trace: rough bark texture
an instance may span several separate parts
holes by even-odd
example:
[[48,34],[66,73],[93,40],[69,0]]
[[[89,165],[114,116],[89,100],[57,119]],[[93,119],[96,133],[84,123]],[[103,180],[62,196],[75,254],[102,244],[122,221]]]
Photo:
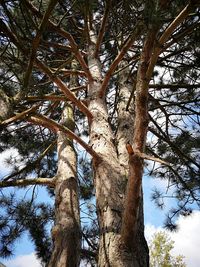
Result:
[[[50,262],[48,267],[79,266],[80,254],[80,218],[79,209],[78,194],[76,158],[76,154],[74,149],[72,140],[66,137],[65,133],[59,132],[58,137],[58,165],[57,178],[55,188],[55,217],[56,215],[55,225],[52,230],[52,238],[54,242],[54,247]],[[62,120],[64,125],[68,127],[72,130],[74,129],[73,110],[71,106],[66,106],[63,111]]]
[[132,242],[137,242],[137,246],[133,246],[134,249],[128,247],[121,241],[121,232],[123,208],[126,185],[128,177],[128,154],[126,150],[126,143],[129,138],[132,140],[133,134],[132,128],[127,127],[127,119],[130,119],[130,123],[134,120],[131,112],[126,112],[126,105],[127,101],[130,96],[130,89],[125,82],[125,73],[121,80],[121,90],[120,92],[122,100],[118,106],[119,120],[119,129],[117,135],[118,147],[115,138],[108,121],[108,114],[106,106],[106,102],[104,98],[100,98],[98,93],[101,89],[102,82],[101,73],[101,66],[97,59],[93,57],[93,44],[91,44],[88,62],[94,81],[90,83],[89,92],[89,109],[93,116],[90,126],[90,139],[92,148],[100,155],[102,161],[93,163],[96,194],[97,208],[100,230],[100,237],[98,267],[112,266],[143,267],[148,266],[148,250],[144,236],[142,202],[140,206],[140,213],[137,225],[138,229],[138,235]]
[[4,92],[1,88],[0,91],[0,122],[4,120],[9,118],[13,113],[12,105],[10,99]]

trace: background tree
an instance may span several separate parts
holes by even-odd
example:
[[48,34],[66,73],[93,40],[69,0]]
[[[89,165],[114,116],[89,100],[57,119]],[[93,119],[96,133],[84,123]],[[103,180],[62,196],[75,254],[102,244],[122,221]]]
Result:
[[176,256],[171,255],[171,251],[174,247],[174,241],[173,241],[169,238],[165,232],[157,232],[153,237],[151,241],[149,246],[150,252],[150,266],[153,267],[186,267],[186,265],[183,260],[184,257],[180,255]]
[[[163,0],[131,1],[55,1],[4,0],[0,2],[1,14],[0,20],[1,38],[0,89],[1,151],[11,148],[17,150],[19,156],[7,158],[7,163],[13,168],[11,173],[1,177],[0,187],[24,187],[32,185],[32,197],[19,197],[17,190],[15,192],[2,189],[0,202],[2,213],[0,228],[1,240],[0,254],[8,257],[12,252],[12,245],[24,231],[28,231],[35,245],[38,256],[47,266],[79,266],[80,256],[94,265],[98,262],[98,266],[149,266],[148,248],[144,236],[142,185],[143,172],[168,180],[168,186],[165,194],[156,190],[152,196],[158,206],[163,207],[165,197],[177,198],[177,207],[170,211],[165,224],[171,229],[176,228],[173,219],[180,214],[190,214],[192,204],[199,206],[199,108],[199,6],[199,1],[167,1]],[[35,191],[37,186],[45,186],[55,201],[54,209],[49,204],[37,202]],[[50,239],[48,226],[54,222]]]

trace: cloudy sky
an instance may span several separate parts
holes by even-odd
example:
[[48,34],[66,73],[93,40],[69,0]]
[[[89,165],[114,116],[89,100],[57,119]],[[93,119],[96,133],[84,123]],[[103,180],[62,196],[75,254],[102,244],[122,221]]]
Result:
[[[188,267],[195,267],[200,266],[200,252],[199,254],[200,242],[199,232],[200,226],[200,211],[194,211],[192,215],[188,217],[180,217],[178,220],[178,226],[179,230],[174,233],[167,232],[171,239],[175,241],[173,253],[175,256],[180,254],[185,256],[184,260]],[[24,255],[18,255],[14,258],[10,260],[6,261],[1,261],[6,264],[7,267],[41,267],[41,266],[34,253],[34,252]],[[145,232],[147,240],[150,240],[153,234],[157,231],[165,230],[161,227],[155,227],[153,224],[147,223]]]

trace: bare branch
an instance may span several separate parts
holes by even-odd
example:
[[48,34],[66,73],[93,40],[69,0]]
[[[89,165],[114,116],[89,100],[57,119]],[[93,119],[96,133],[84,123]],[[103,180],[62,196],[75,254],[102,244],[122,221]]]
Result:
[[16,121],[20,119],[22,119],[31,113],[36,111],[40,105],[35,105],[37,106],[34,106],[18,114],[17,114],[14,116],[8,119],[1,122],[0,121],[0,126],[5,126]]
[[25,178],[27,179],[22,179],[10,181],[0,181],[0,188],[11,187],[23,187],[31,185],[40,185],[54,187],[55,183],[55,180],[52,178]]

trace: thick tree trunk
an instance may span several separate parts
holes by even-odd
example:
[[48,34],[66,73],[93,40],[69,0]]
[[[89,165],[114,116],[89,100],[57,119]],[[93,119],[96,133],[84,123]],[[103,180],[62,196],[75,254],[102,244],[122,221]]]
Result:
[[[131,126],[127,127],[127,121],[125,124],[123,120],[129,118],[126,116],[132,116],[125,111],[125,104],[128,97],[130,97],[130,90],[123,83],[122,95],[124,95],[124,103],[119,107],[121,115],[121,125],[118,134],[118,146],[114,135],[111,129],[108,119],[108,114],[105,99],[99,97],[99,92],[101,88],[102,80],[100,63],[93,55],[93,43],[89,50],[89,55],[88,62],[94,81],[90,83],[89,90],[89,103],[88,107],[93,116],[90,126],[90,140],[92,148],[100,155],[102,161],[94,162],[93,166],[94,170],[94,180],[96,191],[97,208],[100,231],[100,240],[98,258],[98,267],[114,266],[141,267],[145,267],[149,266],[148,261],[148,248],[144,236],[144,228],[142,206],[140,202],[140,210],[137,223],[137,235],[133,239],[133,244],[131,248],[126,246],[121,239],[121,232],[123,209],[126,187],[128,176],[128,154],[125,148],[127,140],[133,137],[133,130]],[[123,127],[125,131],[123,134]]]
[[[58,137],[58,164],[57,177],[55,189],[55,225],[52,230],[52,237],[54,244],[53,252],[49,263],[48,267],[78,267],[80,259],[80,222],[79,205],[78,196],[77,173],[77,162],[76,153],[74,149],[72,140],[66,137],[65,133],[59,132]],[[74,130],[73,110],[71,106],[67,105],[63,111],[62,120],[63,124],[72,130]]]

